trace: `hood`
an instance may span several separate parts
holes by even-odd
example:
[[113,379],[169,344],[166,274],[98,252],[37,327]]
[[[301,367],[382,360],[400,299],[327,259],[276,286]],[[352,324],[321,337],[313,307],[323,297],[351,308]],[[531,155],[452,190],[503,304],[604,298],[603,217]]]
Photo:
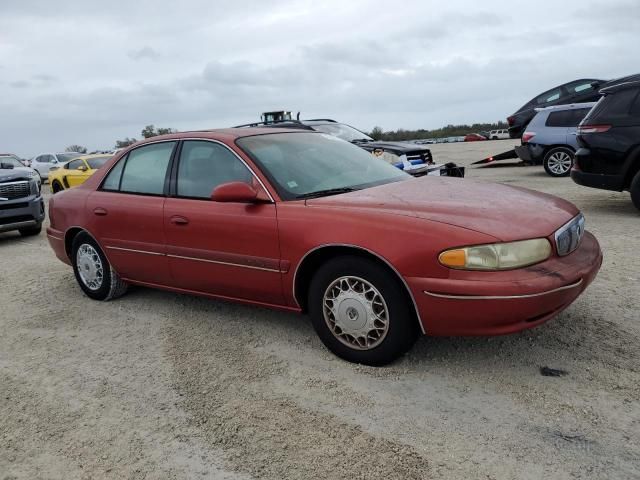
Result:
[[17,167],[12,169],[0,169],[0,182],[14,181],[21,180],[30,180],[28,173],[30,169],[26,168]]
[[368,150],[378,149],[377,148],[393,152],[399,154],[404,154],[417,153],[429,151],[429,149],[417,144],[406,142],[373,141],[355,141],[354,143],[359,146]]
[[373,210],[390,214],[410,216],[461,227],[492,236],[503,241],[511,241],[549,236],[580,212],[568,201],[536,191],[506,185],[443,177],[432,177],[426,176],[344,194],[310,200],[306,204],[312,207],[329,207],[342,209]]

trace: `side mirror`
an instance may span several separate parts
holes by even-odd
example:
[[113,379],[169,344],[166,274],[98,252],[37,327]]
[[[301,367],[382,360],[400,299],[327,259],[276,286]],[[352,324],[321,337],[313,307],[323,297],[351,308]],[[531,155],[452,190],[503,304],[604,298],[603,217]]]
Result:
[[81,166],[76,169],[83,172],[86,172],[88,169],[85,165],[81,165]]
[[225,183],[218,186],[213,190],[211,197],[212,200],[218,202],[252,203],[257,202],[258,192],[253,186],[243,182],[228,182],[230,183]]

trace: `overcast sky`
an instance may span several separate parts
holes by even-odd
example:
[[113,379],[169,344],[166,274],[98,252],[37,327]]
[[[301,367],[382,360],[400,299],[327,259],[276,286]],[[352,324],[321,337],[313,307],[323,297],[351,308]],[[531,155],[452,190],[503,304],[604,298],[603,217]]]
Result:
[[640,72],[640,0],[575,1],[543,0],[530,1],[342,0],[190,0],[176,1],[0,0],[0,149],[27,157],[78,143],[91,149],[112,148],[116,139],[134,136],[148,123],[183,130],[223,127],[257,120],[262,111],[273,109],[301,110],[303,117],[331,117],[368,131],[377,124],[385,129],[410,128],[434,128],[448,124],[503,120],[533,96],[555,85],[579,78],[610,78]]

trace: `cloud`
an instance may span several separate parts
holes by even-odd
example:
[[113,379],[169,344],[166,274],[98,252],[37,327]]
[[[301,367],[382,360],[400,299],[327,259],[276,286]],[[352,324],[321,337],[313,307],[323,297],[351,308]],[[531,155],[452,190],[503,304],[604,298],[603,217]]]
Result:
[[634,72],[635,47],[640,41],[640,2],[610,0],[604,10],[593,0],[538,0],[536,11],[548,13],[534,22],[521,21],[521,11],[498,0],[487,0],[481,4],[467,0],[408,0],[390,5],[386,0],[277,0],[266,2],[258,0],[193,0],[160,4],[152,0],[96,2],[27,0],[0,3],[0,87],[9,94],[0,96],[0,109],[12,114],[0,117],[3,147],[25,156],[79,141],[91,149],[111,147],[118,138],[137,136],[145,124],[187,129],[222,127],[257,120],[261,111],[283,108],[301,112],[303,117],[332,117],[366,130],[378,124],[386,128],[433,128],[448,124],[502,120],[536,94],[558,84],[578,78],[612,78]]
[[147,59],[148,60],[159,60],[161,57],[160,53],[151,47],[145,45],[145,47],[135,50],[128,52],[127,56],[133,60],[139,61]]

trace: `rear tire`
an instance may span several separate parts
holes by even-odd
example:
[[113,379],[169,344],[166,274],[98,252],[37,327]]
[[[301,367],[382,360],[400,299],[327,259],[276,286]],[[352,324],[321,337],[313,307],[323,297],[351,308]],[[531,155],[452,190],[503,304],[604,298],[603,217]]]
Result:
[[635,176],[632,181],[630,187],[630,192],[632,201],[635,207],[640,211],[640,170]]
[[341,256],[330,260],[319,268],[312,280],[309,291],[309,311],[314,329],[325,346],[337,356],[350,362],[374,366],[381,366],[392,362],[408,351],[415,341],[419,333],[418,324],[413,306],[400,281],[384,267],[372,260],[354,256]]
[[571,149],[564,147],[556,147],[548,151],[545,155],[543,161],[544,168],[547,173],[548,174],[553,177],[562,177],[569,176],[574,160],[574,153]]
[[56,181],[54,181],[51,185],[51,189],[53,194],[57,193],[65,189],[60,185],[60,183]]
[[21,236],[26,237],[32,236],[36,236],[40,234],[42,230],[42,224],[40,223],[35,226],[24,228],[18,230]]
[[128,284],[122,280],[109,263],[97,242],[87,233],[81,232],[74,238],[72,246],[72,263],[76,280],[85,294],[94,300],[105,301],[117,298],[126,292]]

